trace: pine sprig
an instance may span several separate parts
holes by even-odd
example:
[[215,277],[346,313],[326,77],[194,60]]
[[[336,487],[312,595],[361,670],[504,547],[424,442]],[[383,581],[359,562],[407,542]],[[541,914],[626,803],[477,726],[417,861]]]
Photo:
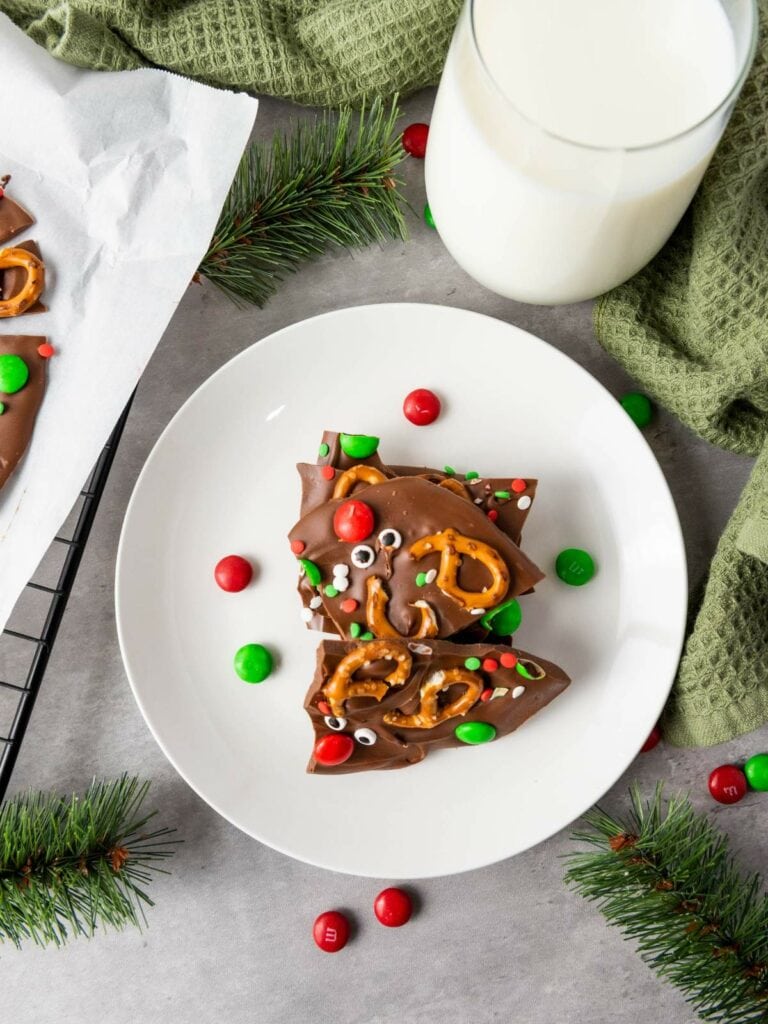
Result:
[[263,305],[286,273],[295,271],[302,262],[317,257],[331,244],[355,249],[376,242],[407,237],[402,198],[394,169],[405,155],[395,125],[398,114],[395,100],[388,111],[379,99],[355,116],[348,107],[337,115],[325,114],[311,124],[299,123],[288,137],[276,136],[269,147],[254,143],[245,152],[221,214],[211,245],[198,271],[236,301]]
[[759,875],[742,876],[734,863],[727,838],[681,796],[665,802],[658,786],[653,798],[644,803],[636,787],[631,791],[631,812],[624,822],[597,808],[585,818],[591,830],[575,832],[573,838],[595,848],[592,852],[572,853],[566,879],[585,898],[596,901],[604,917],[637,942],[640,955],[650,967],[681,990],[703,1020],[732,1024],[765,1024],[768,1020],[768,902]]
[[98,924],[120,930],[129,924],[142,927],[145,906],[153,904],[145,889],[155,872],[163,871],[157,864],[172,855],[175,841],[167,839],[174,829],[160,828],[147,832],[146,825],[154,815],[141,809],[150,784],[124,775],[113,782],[93,782],[85,794],[66,800],[53,795],[27,792],[0,806],[0,941],[10,941],[19,947],[24,940],[61,945],[75,935],[92,935]]

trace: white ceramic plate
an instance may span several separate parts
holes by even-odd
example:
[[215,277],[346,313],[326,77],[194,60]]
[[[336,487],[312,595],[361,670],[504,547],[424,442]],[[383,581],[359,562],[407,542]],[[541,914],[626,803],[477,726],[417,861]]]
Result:
[[[141,710],[163,751],[195,791],[235,825],[278,850],[323,867],[362,875],[412,878],[454,873],[494,862],[533,846],[577,817],[612,785],[639,750],[664,704],[679,657],[686,609],[686,570],[679,522],[662,473],[643,437],[615,400],[585,370],[544,342],[508,324],[473,313],[438,306],[395,304],[346,309],[291,326],[249,348],[218,371],[190,398],[162,434],[139,478],[126,516],[118,556],[116,592],[118,630],[126,669]],[[540,478],[538,493],[524,536],[524,548],[550,576],[523,603],[525,618],[515,642],[562,665],[574,679],[569,690],[515,733],[482,747],[437,751],[409,769],[328,777],[304,773],[314,734],[301,703],[312,676],[318,634],[306,630],[299,616],[295,561],[285,537],[299,510],[297,461],[314,461],[323,428],[380,435],[383,460]],[[277,652],[278,668],[261,686],[242,683],[232,669],[232,656],[239,645],[261,641]],[[599,575],[585,588],[567,588],[551,572],[557,551],[572,545],[590,550],[599,564]],[[239,595],[219,591],[211,573],[221,555],[245,553],[258,565],[258,580]],[[401,412],[403,397],[416,386],[435,389],[445,403],[439,421],[425,429],[411,426]]]

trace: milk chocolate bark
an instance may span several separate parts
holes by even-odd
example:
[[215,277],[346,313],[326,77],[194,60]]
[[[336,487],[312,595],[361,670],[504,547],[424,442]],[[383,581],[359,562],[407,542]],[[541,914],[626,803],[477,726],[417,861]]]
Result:
[[351,501],[347,497],[326,502],[302,518],[289,533],[293,549],[301,548],[300,558],[304,560],[306,581],[300,584],[301,590],[312,584],[317,612],[332,620],[339,635],[348,639],[370,631],[376,637],[449,637],[476,623],[483,614],[524,592],[544,577],[542,573],[473,503],[427,481],[415,478],[398,478],[368,487],[359,499],[372,512],[373,526],[369,536],[356,543],[338,539],[334,518],[338,510]]
[[307,770],[312,773],[335,774],[407,766],[421,761],[432,749],[467,746],[456,734],[456,727],[480,722],[479,731],[494,742],[517,728],[566,689],[570,681],[565,672],[553,663],[516,649],[485,644],[461,646],[444,641],[407,641],[389,640],[358,644],[340,641],[323,641],[318,651],[315,676],[304,703],[312,722],[316,741],[332,732],[342,732],[355,739],[352,755],[336,766],[322,765],[312,755]]
[[24,360],[29,372],[26,384],[19,390],[11,394],[0,393],[0,402],[3,406],[3,411],[0,415],[0,489],[4,485],[24,453],[30,440],[38,411],[42,402],[45,389],[47,360],[39,355],[37,347],[46,341],[45,337],[35,336],[9,335],[0,337],[0,355],[8,354],[17,356]]
[[0,190],[3,194],[0,200],[0,246],[10,239],[27,229],[34,223],[34,218],[8,195],[7,188],[10,175],[0,176]]
[[[8,269],[0,269],[0,301],[12,299],[21,292],[26,283],[27,277],[26,271],[19,267],[13,267]],[[42,260],[40,248],[34,240],[18,243],[14,248],[30,252]],[[24,311],[26,313],[32,313],[45,312],[48,308],[39,301]]]

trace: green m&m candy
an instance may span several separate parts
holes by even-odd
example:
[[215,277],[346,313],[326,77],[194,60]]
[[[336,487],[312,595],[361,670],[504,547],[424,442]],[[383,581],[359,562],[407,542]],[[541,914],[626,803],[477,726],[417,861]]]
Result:
[[519,603],[515,598],[505,602],[483,615],[480,621],[483,627],[490,630],[498,636],[509,636],[518,630],[522,621],[522,611]]
[[241,679],[249,683],[260,683],[270,675],[273,667],[273,659],[271,654],[263,645],[256,643],[251,643],[243,646],[236,652],[234,660],[234,667],[237,674]]
[[627,393],[619,399],[621,405],[636,425],[641,429],[650,423],[653,416],[653,407],[651,402],[648,397],[641,393]]
[[581,586],[589,582],[595,574],[596,568],[594,561],[589,553],[581,549],[570,548],[561,551],[556,560],[555,567],[557,575],[563,582],[571,586]]
[[754,756],[747,760],[743,769],[750,787],[755,790],[760,791],[768,791],[768,753],[763,753]]
[[318,587],[322,580],[322,574],[320,569],[315,563],[308,559],[299,559],[300,564],[305,574],[311,585]]
[[12,394],[21,390],[26,384],[29,378],[29,370],[26,363],[20,356],[13,354],[1,354],[0,359],[0,392],[7,394]]
[[466,722],[456,726],[454,733],[455,737],[462,742],[471,745],[478,745],[493,740],[496,735],[496,730],[494,726],[490,724],[482,722]]
[[425,204],[423,213],[425,222],[429,228],[435,229],[436,225],[431,209],[428,203]]
[[340,445],[344,453],[351,458],[360,459],[368,458],[377,452],[380,441],[378,437],[359,434],[351,434],[341,433],[339,436]]

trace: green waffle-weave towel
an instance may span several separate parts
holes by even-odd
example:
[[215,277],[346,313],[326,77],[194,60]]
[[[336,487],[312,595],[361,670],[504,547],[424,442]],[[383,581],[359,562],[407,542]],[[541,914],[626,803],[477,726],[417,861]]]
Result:
[[750,479],[715,554],[706,588],[684,651],[679,673],[663,722],[666,737],[678,745],[711,745],[752,730],[768,720],[768,36],[768,0],[760,0],[762,33],[756,61],[729,126],[689,210],[667,246],[646,269],[599,301],[594,314],[598,339],[658,401],[676,413],[695,432],[712,443],[735,452],[759,455]]
[[104,70],[124,70],[146,65],[159,66],[215,85],[292,99],[301,103],[333,106],[378,94],[405,93],[437,81],[462,0],[57,0],[0,0],[0,8],[35,40],[60,59],[79,66]]

